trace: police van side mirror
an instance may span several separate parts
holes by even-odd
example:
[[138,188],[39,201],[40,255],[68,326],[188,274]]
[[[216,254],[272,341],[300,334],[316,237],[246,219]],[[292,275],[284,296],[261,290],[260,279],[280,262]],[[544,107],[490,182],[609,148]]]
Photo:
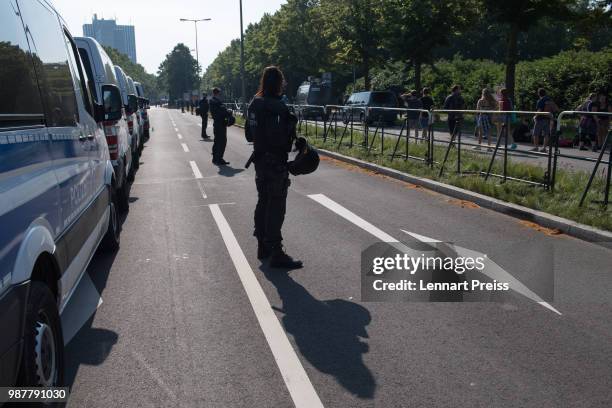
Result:
[[121,119],[122,115],[122,101],[120,91],[118,87],[110,84],[102,85],[102,105],[97,105],[96,110],[97,121],[115,121]]

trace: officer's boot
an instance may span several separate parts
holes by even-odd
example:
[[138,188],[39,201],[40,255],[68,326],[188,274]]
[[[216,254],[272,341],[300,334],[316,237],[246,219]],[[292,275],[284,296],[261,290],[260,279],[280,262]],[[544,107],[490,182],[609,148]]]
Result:
[[295,260],[290,256],[284,252],[283,246],[279,244],[275,245],[271,248],[271,252],[269,266],[273,268],[292,269],[298,269],[303,266],[302,261]]
[[266,245],[263,239],[258,239],[258,245],[257,256],[259,260],[262,260],[267,258],[271,256],[271,251],[268,245]]

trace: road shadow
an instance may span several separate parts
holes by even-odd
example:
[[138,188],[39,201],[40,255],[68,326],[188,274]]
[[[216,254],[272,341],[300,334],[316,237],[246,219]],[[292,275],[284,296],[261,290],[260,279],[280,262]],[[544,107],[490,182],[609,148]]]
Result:
[[[79,369],[82,364],[89,365],[100,365],[106,360],[116,342],[117,343],[119,336],[116,332],[102,328],[91,327],[98,309],[96,309],[65,347],[65,376],[64,380],[65,386],[72,388]],[[106,253],[98,249],[91,261],[86,273],[93,284],[98,294],[102,296],[107,284],[111,269],[117,255],[117,252]],[[120,227],[125,221],[128,214],[123,214],[119,216]]]
[[218,174],[225,177],[232,177],[244,171],[246,169],[240,168],[234,168],[226,165],[224,166],[219,166]]
[[269,268],[265,263],[259,268],[276,288],[283,303],[281,308],[273,308],[283,314],[282,320],[285,330],[293,336],[300,353],[318,370],[335,378],[340,385],[357,397],[364,399],[372,399],[375,393],[376,385],[374,377],[363,361],[362,355],[369,351],[369,345],[361,340],[369,337],[365,328],[371,322],[371,315],[367,309],[355,303],[341,299],[335,299],[322,301],[315,298],[302,286],[293,279],[287,271]]

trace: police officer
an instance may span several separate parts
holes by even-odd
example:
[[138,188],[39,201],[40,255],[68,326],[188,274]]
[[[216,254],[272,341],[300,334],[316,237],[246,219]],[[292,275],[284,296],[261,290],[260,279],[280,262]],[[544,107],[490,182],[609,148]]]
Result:
[[228,165],[229,163],[222,158],[224,154],[227,142],[227,121],[231,114],[223,104],[220,98],[221,90],[215,87],[212,91],[213,95],[209,103],[210,112],[213,119],[213,127],[214,141],[212,149],[212,153],[213,157],[212,162],[216,165]]
[[271,66],[264,69],[258,92],[248,107],[245,134],[248,140],[253,142],[254,150],[251,160],[255,163],[256,180],[255,179],[258,196],[254,217],[255,225],[254,235],[258,241],[258,258],[262,260],[269,257],[269,266],[275,268],[295,269],[302,267],[302,262],[294,259],[285,253],[282,246],[281,228],[284,221],[288,188],[290,184],[287,162],[295,134],[295,126],[297,121],[281,98],[284,78],[279,68]]
[[202,125],[201,138],[206,140],[211,138],[207,134],[208,117],[209,107],[208,99],[205,93],[199,103],[199,112],[202,119]]

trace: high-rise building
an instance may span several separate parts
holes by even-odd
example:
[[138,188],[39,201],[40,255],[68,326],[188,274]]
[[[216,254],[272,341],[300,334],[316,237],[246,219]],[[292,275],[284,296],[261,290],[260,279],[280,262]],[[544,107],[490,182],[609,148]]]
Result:
[[95,38],[100,44],[112,47],[125,54],[135,63],[137,62],[136,56],[135,33],[134,25],[118,25],[114,19],[108,20],[97,18],[97,14],[94,14],[92,24],[83,24],[83,35]]

